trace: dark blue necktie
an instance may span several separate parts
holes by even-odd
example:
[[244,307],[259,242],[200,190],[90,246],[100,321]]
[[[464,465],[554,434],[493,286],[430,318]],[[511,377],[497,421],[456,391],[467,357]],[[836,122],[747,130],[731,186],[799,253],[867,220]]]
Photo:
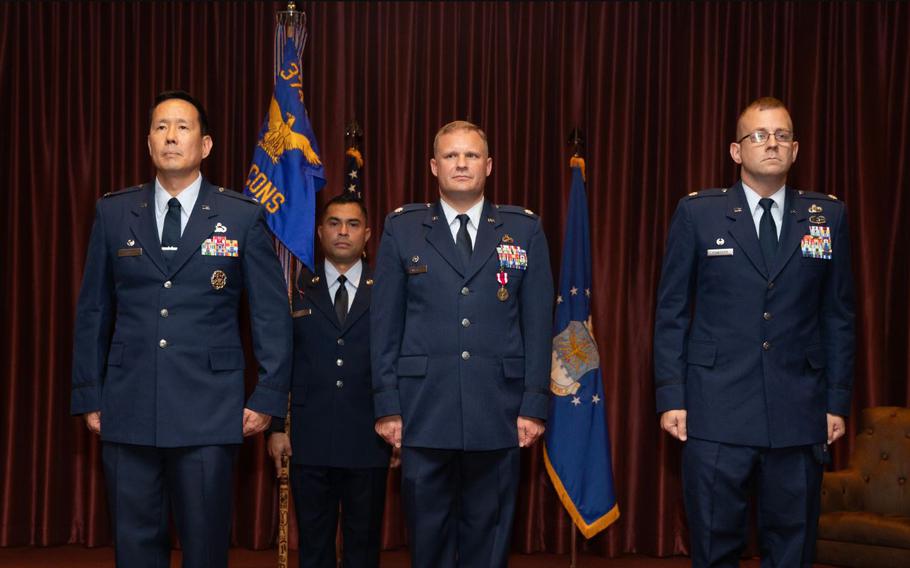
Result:
[[763,213],[759,223],[759,241],[765,262],[766,268],[770,271],[777,253],[778,247],[778,237],[775,223],[771,213],[771,207],[774,202],[769,198],[761,198],[759,203],[763,210]]
[[470,262],[472,251],[472,244],[470,235],[468,231],[468,226],[469,216],[466,214],[461,214],[456,217],[460,222],[461,224],[456,236],[456,247],[459,252],[463,262],[463,266],[467,268]]
[[[162,249],[165,247],[178,247],[180,239],[180,221],[181,207],[178,198],[171,198],[168,202],[168,210],[165,217],[161,240]],[[169,263],[174,256],[175,250],[162,250],[163,257]]]

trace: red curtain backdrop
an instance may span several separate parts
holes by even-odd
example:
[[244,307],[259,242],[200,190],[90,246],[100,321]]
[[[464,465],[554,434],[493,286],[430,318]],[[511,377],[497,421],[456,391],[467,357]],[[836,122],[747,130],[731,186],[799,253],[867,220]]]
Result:
[[[679,445],[660,433],[653,403],[651,344],[655,292],[669,219],[679,198],[693,190],[730,184],[738,177],[728,152],[739,108],[759,95],[777,95],[789,104],[801,150],[790,180],[795,187],[835,194],[848,204],[859,303],[854,411],[870,405],[907,405],[910,357],[907,230],[910,225],[910,6],[899,3],[725,2],[691,3],[302,3],[311,31],[303,62],[306,101],[330,180],[320,201],[342,190],[345,124],[355,117],[364,128],[365,194],[375,235],[380,235],[384,214],[403,203],[435,200],[437,193],[428,165],[435,130],[450,119],[467,118],[486,128],[495,164],[486,195],[496,202],[522,204],[540,213],[549,238],[554,267],[558,267],[570,177],[566,139],[575,126],[584,131],[594,257],[593,315],[603,368],[616,483],[622,515],[615,525],[585,545],[603,556],[632,552],[661,555],[685,553],[688,547],[679,480]],[[98,443],[68,411],[73,318],[95,200],[103,193],[152,178],[146,144],[148,104],[160,90],[183,87],[203,99],[209,110],[215,145],[202,170],[210,179],[241,190],[272,89],[274,14],[282,2],[19,2],[0,5],[0,173],[5,181],[0,318],[5,329],[0,351],[0,546],[111,543]],[[525,452],[514,541],[515,551],[567,551],[571,525],[548,481],[537,449]],[[261,548],[272,545],[277,527],[274,473],[260,438],[244,444],[237,479],[234,540],[238,546]],[[393,474],[384,537],[386,548],[406,544]],[[844,465],[852,442],[849,438],[835,447],[836,464]]]

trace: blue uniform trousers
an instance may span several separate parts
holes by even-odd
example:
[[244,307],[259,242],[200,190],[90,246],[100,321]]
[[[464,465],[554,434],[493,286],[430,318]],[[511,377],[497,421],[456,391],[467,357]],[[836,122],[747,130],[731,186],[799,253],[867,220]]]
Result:
[[692,565],[696,567],[737,567],[745,547],[750,494],[756,495],[762,567],[810,567],[814,556],[820,501],[822,466],[811,446],[772,448],[736,445],[690,438],[684,444],[682,469],[685,505],[689,524]]
[[414,568],[494,568],[507,566],[511,540],[516,495],[519,483],[520,455],[518,447],[487,451],[468,451],[402,447],[402,496],[407,518],[411,556]]
[[164,448],[107,442],[102,442],[102,455],[114,540],[117,568],[170,568],[169,505],[173,510],[183,552],[182,568],[227,568],[231,522],[232,480],[235,459],[239,445],[220,445]]
[[343,568],[374,568],[379,566],[381,526],[385,500],[387,468],[344,468],[312,466],[293,464],[290,478],[299,530],[299,568],[336,568],[335,538],[340,504],[342,512]]

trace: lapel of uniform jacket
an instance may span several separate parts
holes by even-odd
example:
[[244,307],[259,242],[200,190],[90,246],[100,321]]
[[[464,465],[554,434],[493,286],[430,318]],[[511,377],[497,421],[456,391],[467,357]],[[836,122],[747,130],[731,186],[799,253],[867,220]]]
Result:
[[768,272],[761,251],[751,210],[749,208],[741,182],[737,181],[727,192],[726,214],[732,221],[728,230],[740,246],[740,250],[744,253],[760,273],[767,276]]
[[340,330],[341,326],[335,312],[333,298],[330,296],[328,288],[329,284],[326,279],[323,262],[317,262],[315,276],[311,276],[305,284],[306,293],[314,305],[334,327]]
[[483,266],[501,241],[502,235],[502,222],[498,215],[498,211],[489,201],[485,200],[477,232],[476,242],[473,248],[470,265],[464,276],[467,281],[480,271]]
[[770,281],[775,279],[800,248],[800,244],[803,236],[808,233],[808,212],[806,208],[798,209],[797,204],[797,192],[787,187],[784,211],[782,213],[782,226],[779,251],[776,258],[775,266],[770,270]]
[[371,297],[371,288],[373,283],[371,271],[365,262],[363,262],[361,276],[353,302],[349,310],[342,329],[342,333],[347,332],[355,322],[369,310]]
[[164,274],[168,274],[166,264],[160,250],[161,245],[157,227],[155,211],[154,182],[143,184],[142,190],[136,193],[132,209],[133,218],[130,224],[130,229],[143,250],[143,254],[148,256],[155,266]]
[[456,249],[454,239],[445,216],[442,210],[441,206],[438,202],[428,210],[423,223],[428,229],[426,236],[428,242],[459,275],[464,275],[466,270],[463,266]]
[[[200,248],[204,240],[213,234],[215,224],[210,220],[218,216],[216,209],[211,200],[212,193],[217,190],[203,178],[198,197],[180,240],[180,244],[171,264],[170,274],[176,273]],[[243,255],[245,250],[240,250],[238,254]],[[224,189],[219,187],[218,192]],[[231,237],[230,232],[226,236]]]

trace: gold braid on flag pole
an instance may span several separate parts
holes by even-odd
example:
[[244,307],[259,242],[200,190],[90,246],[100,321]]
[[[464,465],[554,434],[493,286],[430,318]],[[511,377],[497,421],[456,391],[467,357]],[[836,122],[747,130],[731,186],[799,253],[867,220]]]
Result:
[[[298,10],[294,1],[287,3],[286,9],[277,12],[276,19],[274,64],[274,75],[276,79],[281,67],[282,59],[282,49],[287,38],[293,38],[299,59],[302,54],[307,38],[306,14]],[[281,459],[281,467],[279,473],[278,490],[279,524],[277,544],[278,552],[278,568],[288,568],[289,536],[289,505],[290,501],[289,480],[289,457],[285,454]],[[276,237],[275,247],[285,275],[288,295],[289,311],[293,309],[293,295],[296,285],[296,274],[299,268],[300,262]],[[285,433],[290,434],[291,419],[289,395],[287,412],[285,419]]]

